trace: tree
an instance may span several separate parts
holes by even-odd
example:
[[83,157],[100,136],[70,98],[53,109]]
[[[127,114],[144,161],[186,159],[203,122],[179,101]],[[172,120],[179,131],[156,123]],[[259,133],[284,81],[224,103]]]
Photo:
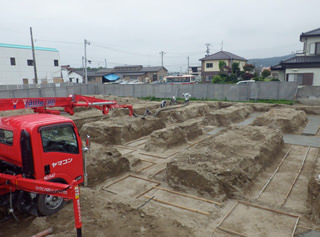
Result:
[[220,60],[219,63],[219,68],[220,72],[223,72],[225,67],[226,67],[226,62],[222,60]]
[[236,75],[236,77],[239,77],[240,73],[240,69],[239,64],[238,62],[233,62],[232,65],[232,73]]
[[212,80],[212,83],[224,83],[224,81],[222,77],[218,75],[215,75]]
[[245,64],[243,67],[244,71],[246,72],[250,72],[254,70],[255,68],[256,67],[252,64]]
[[271,75],[271,72],[269,70],[265,69],[266,70],[263,70],[261,74],[263,79],[264,78],[265,78]]

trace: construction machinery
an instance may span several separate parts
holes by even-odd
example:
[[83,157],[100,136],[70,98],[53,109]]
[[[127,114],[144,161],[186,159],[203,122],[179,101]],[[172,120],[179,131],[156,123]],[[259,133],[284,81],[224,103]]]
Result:
[[14,211],[17,210],[34,215],[50,215],[59,211],[63,206],[66,200],[73,200],[75,226],[77,230],[77,236],[81,236],[81,225],[80,202],[79,198],[80,192],[79,186],[85,179],[85,165],[83,156],[84,152],[89,149],[89,140],[86,141],[87,146],[82,148],[82,142],[77,127],[71,119],[58,115],[61,111],[51,108],[56,107],[63,107],[64,111],[72,115],[75,107],[93,107],[101,110],[103,114],[107,114],[109,109],[120,108],[129,108],[129,115],[133,115],[132,105],[118,105],[116,101],[110,101],[96,98],[77,95],[71,95],[67,97],[31,98],[0,99],[0,111],[24,109],[33,109],[36,114],[20,115],[0,118],[0,206],[4,207],[8,215],[16,218]]

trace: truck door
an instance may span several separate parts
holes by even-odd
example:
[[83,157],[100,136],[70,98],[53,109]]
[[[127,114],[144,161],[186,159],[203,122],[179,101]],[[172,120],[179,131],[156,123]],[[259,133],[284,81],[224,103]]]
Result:
[[80,139],[75,130],[73,124],[69,123],[64,124],[52,125],[39,128],[40,133],[42,146],[40,147],[40,151],[43,168],[44,175],[44,179],[47,180],[62,178],[69,183],[75,179],[83,179],[83,168],[82,153],[80,145],[81,144]]

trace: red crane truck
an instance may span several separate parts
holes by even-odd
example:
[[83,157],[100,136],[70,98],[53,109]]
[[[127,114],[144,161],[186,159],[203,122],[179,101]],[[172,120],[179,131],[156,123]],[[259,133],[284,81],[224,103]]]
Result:
[[81,224],[80,204],[79,197],[80,193],[79,186],[84,180],[85,172],[85,166],[82,152],[89,147],[82,148],[82,143],[77,127],[71,119],[58,115],[61,111],[49,109],[53,107],[63,107],[65,112],[72,114],[75,107],[93,107],[102,110],[103,114],[107,114],[109,109],[118,108],[129,108],[129,115],[133,115],[132,105],[118,105],[116,101],[111,101],[76,95],[72,95],[68,97],[0,99],[0,111],[32,108],[38,114],[20,115],[0,118],[0,205],[6,208],[7,212],[15,217],[14,210],[17,209],[21,212],[25,212],[34,215],[50,215],[60,210],[63,206],[66,200],[73,200],[75,224],[77,231],[77,236],[81,236]]

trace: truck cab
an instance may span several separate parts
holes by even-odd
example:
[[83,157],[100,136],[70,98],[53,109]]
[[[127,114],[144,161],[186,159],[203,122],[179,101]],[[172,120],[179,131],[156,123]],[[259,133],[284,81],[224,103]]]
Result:
[[[14,175],[21,174],[25,177],[38,180],[69,184],[75,179],[79,184],[83,182],[83,162],[82,143],[77,129],[74,123],[71,119],[56,115],[46,114],[30,114],[28,115],[23,115],[0,118],[0,172]],[[30,197],[26,198],[24,196],[23,200],[30,200],[30,205],[27,209],[32,209],[32,212],[36,211],[42,215],[49,215],[54,213],[61,209],[63,202],[63,198],[56,197],[49,195],[28,193]],[[0,206],[1,204],[1,196],[8,194],[9,190],[0,187]]]

